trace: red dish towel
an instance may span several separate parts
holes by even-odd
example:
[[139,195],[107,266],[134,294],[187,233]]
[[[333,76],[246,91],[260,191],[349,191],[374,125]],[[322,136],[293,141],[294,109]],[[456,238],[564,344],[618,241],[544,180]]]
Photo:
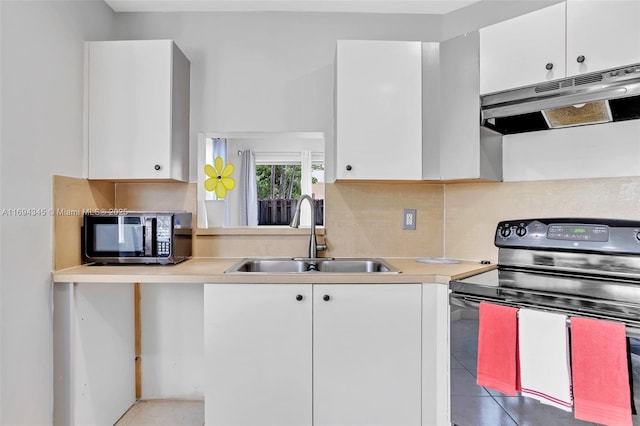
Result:
[[631,425],[630,389],[628,371],[625,324],[586,318],[571,317],[571,347],[575,418],[581,420],[610,425]]
[[510,307],[481,302],[479,312],[478,358],[477,375],[477,384],[491,388],[508,395],[515,395],[519,389],[517,344],[518,338],[517,313],[518,309]]

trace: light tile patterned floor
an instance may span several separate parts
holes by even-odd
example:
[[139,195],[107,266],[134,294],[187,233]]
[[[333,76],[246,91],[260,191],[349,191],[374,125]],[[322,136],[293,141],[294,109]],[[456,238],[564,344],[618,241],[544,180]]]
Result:
[[185,426],[202,426],[204,423],[204,401],[198,400],[159,399],[157,400],[146,400],[138,402],[130,408],[114,426],[160,425]]

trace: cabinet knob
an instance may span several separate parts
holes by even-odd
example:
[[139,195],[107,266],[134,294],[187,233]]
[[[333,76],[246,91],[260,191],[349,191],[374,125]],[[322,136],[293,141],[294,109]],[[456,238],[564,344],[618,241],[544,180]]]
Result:
[[554,65],[552,65],[554,64],[550,62],[546,64],[545,68],[548,70],[552,70]]
[[298,301],[302,301],[303,299],[303,295],[299,294],[297,295],[296,296],[296,300]]
[[346,165],[346,169],[347,171],[351,171],[352,170],[352,166],[350,165]]
[[579,63],[583,63],[585,60],[586,59],[584,55],[581,55],[577,57],[576,60]]
[[330,296],[325,294],[323,297],[324,302],[325,301],[329,301],[331,298]]
[[158,171],[162,168],[161,167],[159,164],[156,164],[154,167],[155,170]]

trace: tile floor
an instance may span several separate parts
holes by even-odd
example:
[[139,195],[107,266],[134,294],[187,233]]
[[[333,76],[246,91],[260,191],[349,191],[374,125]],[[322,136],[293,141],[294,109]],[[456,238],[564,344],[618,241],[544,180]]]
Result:
[[114,426],[162,425],[175,426],[202,426],[204,423],[204,401],[200,400],[189,400],[164,399],[160,400],[149,400],[139,401],[128,410]]
[[[474,319],[463,319],[451,321],[451,417],[454,424],[460,426],[510,426],[514,425],[539,426],[550,426],[595,425],[592,423],[575,420],[573,414],[525,397],[513,397],[476,385],[477,345],[478,321]],[[638,375],[640,369],[636,365],[634,357],[634,388],[640,390],[640,381]],[[640,425],[640,416],[633,417],[633,425]],[[640,409],[640,398],[636,397],[636,406]],[[640,394],[639,390],[636,395]]]

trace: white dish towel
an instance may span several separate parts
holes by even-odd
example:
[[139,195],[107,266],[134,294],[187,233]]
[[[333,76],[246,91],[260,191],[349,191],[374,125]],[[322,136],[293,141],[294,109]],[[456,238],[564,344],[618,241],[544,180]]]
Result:
[[527,396],[569,412],[572,412],[572,402],[570,364],[570,352],[567,325],[567,316],[560,314],[527,309],[520,309],[518,313],[518,330],[521,390],[522,395]]

